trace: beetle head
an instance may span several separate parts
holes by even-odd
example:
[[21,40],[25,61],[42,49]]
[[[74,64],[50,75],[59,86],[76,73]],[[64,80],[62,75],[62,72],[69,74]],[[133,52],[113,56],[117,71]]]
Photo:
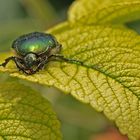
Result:
[[33,67],[36,63],[37,65],[37,55],[33,53],[28,53],[24,58],[24,62],[26,67],[29,68]]

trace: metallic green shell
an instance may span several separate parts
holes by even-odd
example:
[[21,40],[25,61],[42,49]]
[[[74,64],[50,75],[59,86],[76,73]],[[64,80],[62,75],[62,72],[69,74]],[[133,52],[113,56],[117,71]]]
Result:
[[12,47],[17,53],[18,54],[23,56],[29,53],[34,53],[39,55],[43,53],[47,52],[47,51],[50,47],[53,48],[51,47],[56,47],[57,43],[57,42],[53,36],[49,34],[42,33],[36,32],[34,32],[20,37],[16,40],[13,43]]

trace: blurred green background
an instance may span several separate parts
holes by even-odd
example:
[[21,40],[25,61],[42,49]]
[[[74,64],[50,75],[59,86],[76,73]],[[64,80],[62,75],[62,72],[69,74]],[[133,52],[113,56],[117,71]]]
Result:
[[[58,23],[64,21],[67,17],[67,11],[69,7],[73,0],[0,0],[0,52],[11,50],[10,49],[12,41],[20,35],[34,31],[44,31]],[[94,137],[97,135],[107,131],[108,129],[113,127],[112,123],[106,119],[102,113],[98,113],[92,108],[88,105],[83,104],[79,102],[72,97],[71,96],[62,94],[61,92],[57,90],[52,88],[48,88],[30,83],[25,82],[20,80],[23,84],[27,84],[37,90],[46,98],[52,103],[55,110],[59,118],[62,123],[62,129],[64,140],[98,140]],[[127,23],[127,26],[131,27],[140,33],[140,22],[137,21],[132,23]],[[1,75],[0,80],[7,78],[5,75]]]
[[72,0],[0,0],[0,51],[2,51],[9,50],[11,43],[16,37],[22,34],[34,31],[43,31],[52,26],[66,19],[66,12],[68,8],[68,7],[72,2]]

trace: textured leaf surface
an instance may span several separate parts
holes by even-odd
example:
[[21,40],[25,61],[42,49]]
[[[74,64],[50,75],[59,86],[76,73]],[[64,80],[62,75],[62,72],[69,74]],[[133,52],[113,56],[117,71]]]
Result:
[[87,0],[78,0],[74,2],[69,11],[69,20],[72,22],[78,22],[86,24],[93,24],[116,23],[125,23],[129,21],[135,20],[140,18],[140,0]]
[[0,81],[0,139],[5,140],[31,140],[35,139],[40,140],[59,140],[61,139],[60,126],[59,122],[56,117],[55,113],[52,110],[50,105],[47,100],[46,100],[39,94],[34,91],[33,90],[18,83],[20,81],[16,81],[12,80],[2,83]]
[[[103,111],[106,116],[110,119],[115,121],[117,125],[120,129],[123,134],[127,134],[131,140],[137,140],[140,136],[140,38],[137,34],[130,31],[109,27],[95,26],[96,27],[88,26],[80,26],[73,28],[69,28],[69,30],[61,32],[57,29],[52,32],[57,32],[56,36],[63,46],[62,54],[66,57],[76,59],[84,62],[84,67],[76,64],[72,64],[65,62],[51,62],[47,64],[46,69],[39,72],[31,76],[27,76],[17,71],[16,67],[11,63],[5,68],[0,68],[0,71],[7,71],[10,75],[49,86],[53,86],[58,88],[66,93],[70,93],[76,98],[81,101],[85,103],[90,103],[92,107],[99,111]],[[0,54],[0,61],[4,60],[6,53],[5,56]]]

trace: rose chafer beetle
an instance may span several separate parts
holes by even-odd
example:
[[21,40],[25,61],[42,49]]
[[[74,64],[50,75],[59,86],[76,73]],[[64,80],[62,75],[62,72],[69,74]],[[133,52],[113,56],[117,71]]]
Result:
[[12,56],[4,60],[6,61],[0,65],[1,66],[5,67],[8,63],[10,60],[14,61],[18,69],[29,75],[34,74],[41,69],[43,69],[44,65],[48,63],[49,61],[54,60],[59,60],[72,62],[77,63],[83,64],[79,61],[66,58],[59,54],[61,49],[61,44],[58,43],[56,39],[53,35],[39,32],[34,32],[32,33],[26,34],[21,36],[14,41],[13,41],[12,45],[12,49],[15,51],[16,55],[17,56]]

